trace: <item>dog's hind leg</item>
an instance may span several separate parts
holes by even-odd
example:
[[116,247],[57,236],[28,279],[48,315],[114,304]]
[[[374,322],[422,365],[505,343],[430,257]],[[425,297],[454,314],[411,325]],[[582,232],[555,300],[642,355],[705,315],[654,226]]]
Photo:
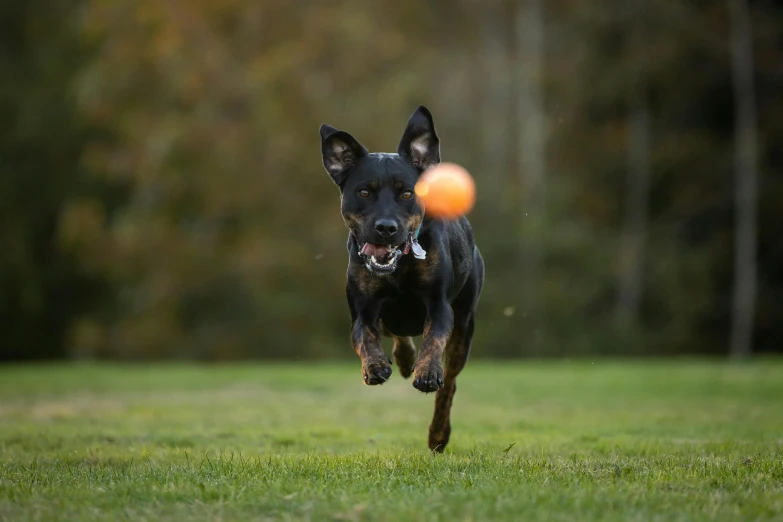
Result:
[[444,354],[444,386],[436,392],[434,414],[429,430],[428,444],[431,451],[443,452],[449,440],[451,430],[450,421],[450,414],[453,398],[456,391],[456,377],[462,371],[469,357],[474,327],[474,318],[472,313],[468,318],[456,322]]
[[406,379],[413,373],[413,368],[415,364],[416,356],[416,348],[412,338],[408,336],[397,336],[390,331],[381,320],[380,323],[381,331],[385,337],[391,337],[393,340],[393,355],[395,363],[398,366],[401,376]]
[[436,452],[443,452],[449,441],[451,431],[450,414],[454,395],[456,391],[456,378],[465,366],[469,357],[474,331],[476,306],[483,286],[484,272],[484,263],[477,250],[474,257],[474,265],[473,272],[462,291],[453,304],[454,314],[454,328],[444,351],[444,386],[437,391],[435,399],[434,415],[429,430],[428,444],[431,451]]
[[399,337],[393,335],[394,346],[393,347],[393,356],[396,364],[402,377],[407,379],[412,374],[416,358],[416,349],[413,341],[411,337]]

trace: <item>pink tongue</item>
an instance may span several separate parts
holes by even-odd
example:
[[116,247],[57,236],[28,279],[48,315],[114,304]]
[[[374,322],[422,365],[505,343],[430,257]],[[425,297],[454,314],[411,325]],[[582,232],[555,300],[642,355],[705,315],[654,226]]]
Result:
[[374,245],[367,242],[361,250],[361,254],[374,256],[376,259],[381,258],[385,256],[390,253],[390,249],[385,245]]

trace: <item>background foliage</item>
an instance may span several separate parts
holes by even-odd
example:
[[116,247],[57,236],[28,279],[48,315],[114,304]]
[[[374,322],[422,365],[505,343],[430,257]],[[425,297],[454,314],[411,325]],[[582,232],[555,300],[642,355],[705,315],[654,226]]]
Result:
[[[724,2],[611,1],[363,2],[124,0],[36,0],[13,2],[1,2],[0,63],[4,72],[0,102],[0,357],[148,358],[354,357],[348,343],[348,313],[344,303],[345,229],[339,214],[338,192],[321,166],[317,128],[324,121],[351,132],[373,151],[393,151],[412,110],[423,102],[433,111],[444,158],[464,164],[476,177],[479,198],[472,220],[488,269],[474,356],[727,353],[732,310],[735,189],[733,150],[735,124],[730,12]],[[776,225],[783,217],[783,97],[783,9],[771,1],[750,3],[759,167],[757,290],[753,329],[753,352],[782,350],[783,248]]]

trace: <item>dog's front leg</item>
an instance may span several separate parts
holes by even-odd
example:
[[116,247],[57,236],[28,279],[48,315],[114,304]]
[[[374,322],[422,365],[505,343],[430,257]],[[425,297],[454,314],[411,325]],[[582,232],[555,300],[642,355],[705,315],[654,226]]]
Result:
[[351,340],[353,348],[362,361],[362,374],[365,384],[370,385],[384,384],[392,374],[391,360],[383,351],[381,343],[381,336],[378,326],[378,318],[370,315],[366,313],[361,313],[354,319],[351,334]]
[[453,328],[454,320],[452,308],[445,297],[427,304],[427,317],[424,324],[422,348],[414,368],[414,375],[413,386],[420,391],[427,393],[434,392],[443,386],[443,371],[441,362],[443,357],[444,349],[447,344]]

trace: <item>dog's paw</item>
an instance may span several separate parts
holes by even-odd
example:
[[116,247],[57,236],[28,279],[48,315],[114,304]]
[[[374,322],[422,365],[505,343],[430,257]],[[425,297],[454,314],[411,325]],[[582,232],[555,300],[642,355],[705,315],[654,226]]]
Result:
[[405,379],[407,379],[412,375],[413,371],[413,367],[405,364],[406,363],[402,363],[402,364],[398,362],[397,364],[399,368],[400,375]]
[[443,378],[443,371],[439,364],[432,363],[426,368],[420,368],[418,367],[414,369],[414,375],[413,386],[420,391],[426,393],[432,393],[443,387],[444,383]]
[[409,378],[413,373],[415,362],[415,351],[412,349],[401,349],[397,350],[393,353],[395,362],[398,367],[400,375],[405,379]]
[[365,384],[370,385],[376,385],[385,383],[391,375],[392,371],[390,358],[383,356],[383,358],[374,359],[369,361],[365,364],[363,364],[362,373]]

